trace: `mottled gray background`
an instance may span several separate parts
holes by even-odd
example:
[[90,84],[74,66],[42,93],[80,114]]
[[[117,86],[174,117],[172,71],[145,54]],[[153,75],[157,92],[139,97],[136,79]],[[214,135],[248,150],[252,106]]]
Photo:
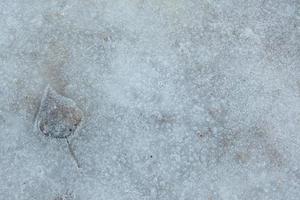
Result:
[[[300,194],[300,0],[88,0],[0,0],[0,200],[207,200],[299,200]],[[45,139],[33,131],[33,124],[43,92],[48,83],[59,93],[74,100],[84,112],[84,121],[81,128],[70,140],[82,168],[77,168],[64,140]]]

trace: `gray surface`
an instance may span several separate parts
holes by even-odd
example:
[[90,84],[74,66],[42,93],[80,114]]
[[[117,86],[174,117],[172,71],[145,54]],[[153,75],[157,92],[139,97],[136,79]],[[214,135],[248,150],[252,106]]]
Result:
[[[300,27],[300,0],[154,0],[150,1],[140,0],[1,0],[0,8],[0,200],[52,200],[56,199],[89,200],[232,200],[267,199],[298,200],[300,195]],[[74,100],[84,113],[84,121],[79,131],[69,139],[82,168],[78,169],[74,163],[65,141],[45,138],[33,132],[33,125],[43,92],[48,83],[59,93]]]

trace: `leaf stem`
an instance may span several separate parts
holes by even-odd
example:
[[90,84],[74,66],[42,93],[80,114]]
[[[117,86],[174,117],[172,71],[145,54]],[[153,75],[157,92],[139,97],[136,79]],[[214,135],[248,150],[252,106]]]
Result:
[[81,167],[77,158],[75,155],[74,150],[73,150],[69,141],[67,137],[66,139],[68,146],[69,151],[76,164],[78,168],[82,168]]

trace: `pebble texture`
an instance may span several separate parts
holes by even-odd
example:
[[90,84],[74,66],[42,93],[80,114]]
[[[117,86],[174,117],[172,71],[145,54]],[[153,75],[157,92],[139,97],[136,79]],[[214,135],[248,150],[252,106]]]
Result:
[[[0,200],[203,200],[299,200],[300,188],[300,0],[0,0]],[[75,130],[75,125],[79,120],[77,108],[81,110],[84,121],[80,121],[80,129]],[[68,137],[68,141],[51,137]],[[34,128],[45,132],[37,134]],[[45,93],[48,84],[52,87]]]

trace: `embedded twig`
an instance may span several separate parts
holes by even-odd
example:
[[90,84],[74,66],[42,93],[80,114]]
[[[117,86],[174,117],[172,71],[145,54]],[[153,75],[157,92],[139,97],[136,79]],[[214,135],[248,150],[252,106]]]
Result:
[[69,151],[76,164],[78,168],[82,168],[81,167],[77,158],[75,155],[74,150],[73,150],[69,141],[67,137],[66,139],[68,146]]

